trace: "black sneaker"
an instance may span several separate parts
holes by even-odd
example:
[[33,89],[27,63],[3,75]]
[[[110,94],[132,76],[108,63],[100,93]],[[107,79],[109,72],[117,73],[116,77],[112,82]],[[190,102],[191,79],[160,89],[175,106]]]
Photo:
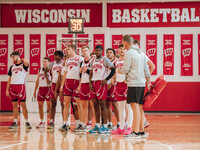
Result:
[[86,126],[82,126],[82,124],[77,130],[77,132],[86,132]]
[[15,122],[10,125],[12,126],[9,126],[9,129],[14,129],[18,128],[18,124]]
[[113,125],[109,124],[108,127],[109,130],[113,130]]
[[26,129],[32,129],[32,128],[29,122],[26,122]]
[[54,127],[54,122],[50,122],[47,127],[47,129],[53,129]]
[[117,126],[113,127],[113,130],[117,130],[118,127],[119,129],[120,125],[118,123]]
[[65,123],[64,125],[62,125],[59,129],[59,131],[65,131],[66,125]]
[[79,126],[72,131],[77,132],[78,132],[79,128],[83,127],[82,126],[80,123]]
[[67,127],[70,131],[71,127],[71,126],[67,124]]

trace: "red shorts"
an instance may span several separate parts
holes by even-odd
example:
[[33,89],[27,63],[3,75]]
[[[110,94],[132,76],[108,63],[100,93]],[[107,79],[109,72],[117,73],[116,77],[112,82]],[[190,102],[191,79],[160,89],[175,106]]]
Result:
[[65,82],[64,91],[63,89],[64,96],[70,96],[79,97],[79,95],[77,91],[79,84],[79,80],[71,79],[66,79]]
[[123,82],[117,82],[115,92],[116,100],[119,101],[126,101],[127,99],[127,84],[126,84]]
[[[51,89],[50,92],[50,97],[51,99],[55,99],[54,94],[54,92],[56,87],[56,83],[52,83]],[[64,101],[64,100],[63,96],[59,98],[60,101]],[[60,87],[59,87],[57,92],[59,96],[60,90],[59,91]]]
[[39,87],[38,93],[37,96],[37,101],[46,101],[44,100],[49,101],[50,99],[50,87]]
[[20,100],[21,101],[25,101],[26,99],[26,93],[25,84],[11,84],[10,87],[9,91],[10,95],[10,99],[11,98],[13,102],[16,101]]
[[80,94],[79,93],[80,99],[81,100],[91,100],[90,94],[90,90],[89,83],[81,83]]
[[110,102],[115,102],[116,101],[115,90],[115,85],[110,86],[112,87],[107,91],[107,100],[105,101]]
[[107,84],[103,86],[102,84],[101,86],[101,82],[103,81],[93,81],[92,84],[94,89],[95,90],[91,91],[91,99],[106,100],[107,96]]

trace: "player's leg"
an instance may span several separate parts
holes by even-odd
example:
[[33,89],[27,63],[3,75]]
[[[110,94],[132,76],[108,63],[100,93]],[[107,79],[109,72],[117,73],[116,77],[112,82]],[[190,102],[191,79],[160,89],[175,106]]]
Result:
[[35,126],[38,128],[44,127],[45,126],[44,119],[44,112],[43,108],[44,104],[44,101],[38,101],[39,114],[40,118],[41,121],[40,121],[39,125]]
[[88,132],[93,133],[97,133],[99,131],[100,127],[100,108],[98,100],[94,98],[92,98],[93,105],[95,113],[95,118],[96,124],[94,128],[95,129],[93,129]]
[[147,137],[148,135],[144,130],[144,124],[145,120],[144,117],[145,115],[144,114],[143,105],[141,104],[139,105],[141,118],[140,123],[139,132],[142,138],[143,137]]
[[90,99],[88,106],[88,118],[87,127],[86,128],[90,130],[92,127],[92,120],[93,112],[94,108],[93,110],[93,104],[91,100]]
[[64,121],[67,126],[68,117],[69,115],[69,111],[71,103],[71,96],[64,96],[64,109],[63,111]]
[[[51,101],[46,101],[46,103],[48,111],[49,119],[51,118]],[[48,119],[47,117],[47,121],[48,123]]]
[[26,127],[27,129],[31,129],[30,123],[28,121],[28,111],[26,105],[26,101],[24,100],[20,100],[20,105],[22,109],[23,115],[25,119],[26,123]]
[[14,121],[11,125],[10,127],[9,125],[9,129],[14,129],[18,127],[18,111],[19,113],[18,106],[18,99],[14,99],[12,100],[13,110]]
[[117,125],[116,128],[113,129],[115,129],[119,127],[120,124],[119,113],[118,103],[115,101],[113,101],[112,104],[114,111],[115,116],[117,121]]
[[125,134],[127,135],[131,134],[132,130],[133,118],[133,112],[131,107],[129,103],[128,105],[126,102],[126,113],[127,111],[126,115],[126,119],[125,119],[127,127]]
[[[111,131],[113,129],[112,120],[112,111],[111,106],[112,102],[108,101],[107,100],[106,104],[108,115],[108,119],[109,125],[108,123],[108,127]],[[103,117],[103,113],[102,111],[102,115]]]

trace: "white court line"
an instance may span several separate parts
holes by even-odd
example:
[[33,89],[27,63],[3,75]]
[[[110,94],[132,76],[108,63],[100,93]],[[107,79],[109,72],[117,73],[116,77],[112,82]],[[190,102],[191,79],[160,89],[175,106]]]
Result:
[[6,136],[11,134],[9,133],[5,133],[7,134],[0,135],[0,137]]
[[170,150],[174,150],[173,149],[170,145],[165,144],[155,141],[148,141],[146,142],[158,144],[166,147]]
[[28,141],[24,141],[24,142],[19,143],[6,146],[2,147],[0,147],[0,149],[3,149],[11,147],[22,144],[27,143],[28,143]]

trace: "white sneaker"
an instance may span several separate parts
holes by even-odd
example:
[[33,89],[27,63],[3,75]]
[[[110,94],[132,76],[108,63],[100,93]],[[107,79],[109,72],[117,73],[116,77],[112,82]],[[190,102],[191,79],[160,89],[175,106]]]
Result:
[[38,128],[44,128],[45,126],[45,122],[41,122],[35,127]]
[[149,134],[150,133],[144,132],[144,134],[141,134],[140,132],[141,138],[147,138]]

